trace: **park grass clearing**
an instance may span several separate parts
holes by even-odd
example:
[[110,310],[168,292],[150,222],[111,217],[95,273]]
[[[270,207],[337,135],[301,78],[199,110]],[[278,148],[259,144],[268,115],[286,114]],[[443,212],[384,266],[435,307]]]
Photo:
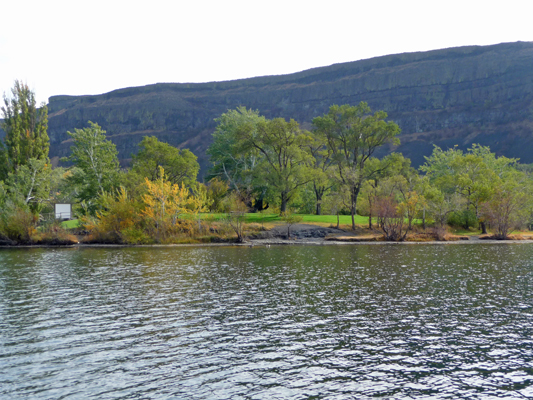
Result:
[[62,227],[66,229],[72,229],[79,228],[80,226],[80,224],[79,219],[75,219],[71,220],[63,221],[61,224]]
[[[266,224],[270,223],[283,223],[280,214],[254,213],[247,213],[245,216],[245,223],[252,223]],[[304,223],[320,225],[337,225],[337,215],[320,215],[298,214],[302,219],[301,223]],[[199,215],[201,220],[216,221],[226,218],[227,214],[223,213],[203,213]],[[340,225],[351,225],[351,215],[339,215],[339,221]],[[355,220],[356,225],[364,225],[368,224],[368,217],[356,215]]]
[[[276,225],[283,224],[282,218],[279,214],[265,213],[247,213],[245,216],[245,224],[260,224],[264,229],[269,229]],[[325,227],[336,227],[337,223],[337,215],[322,215],[298,214],[303,220],[299,223],[317,225]],[[197,216],[200,220],[216,222],[224,220],[228,215],[225,213],[202,213]],[[341,229],[351,230],[351,215],[339,215],[339,225]],[[75,229],[80,227],[80,223],[79,218],[61,222],[63,228],[68,229]],[[360,227],[366,227],[368,224],[368,217],[355,215],[355,223]],[[188,214],[185,218],[192,218]]]

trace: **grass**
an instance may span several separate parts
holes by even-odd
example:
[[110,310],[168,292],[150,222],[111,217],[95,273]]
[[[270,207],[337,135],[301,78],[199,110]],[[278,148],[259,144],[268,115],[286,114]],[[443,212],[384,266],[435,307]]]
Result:
[[78,219],[73,219],[75,220],[70,220],[64,221],[61,223],[62,227],[66,229],[72,229],[77,228],[81,225],[80,224]]
[[[278,214],[247,213],[245,223],[270,224],[274,224],[281,221],[281,216]],[[298,214],[303,218],[301,223],[306,223],[326,225],[336,225],[337,221],[337,215],[320,215]],[[227,214],[221,213],[204,213],[199,215],[202,220],[208,220],[217,221],[225,218]],[[339,218],[340,225],[351,225],[351,215],[340,215]],[[368,225],[368,217],[356,215],[355,220],[356,225]]]
[[[281,218],[279,214],[247,213],[245,222],[248,223],[265,224],[269,225],[272,224],[281,223]],[[306,223],[324,225],[337,225],[337,215],[318,215],[302,214],[302,223]],[[224,213],[203,213],[199,215],[200,219],[210,221],[218,221],[223,219],[228,215]],[[80,225],[78,218],[73,220],[63,221],[62,224],[63,228],[68,229],[78,228]],[[339,218],[340,225],[351,225],[351,215],[340,215]],[[356,225],[368,225],[368,217],[356,215],[355,220]]]

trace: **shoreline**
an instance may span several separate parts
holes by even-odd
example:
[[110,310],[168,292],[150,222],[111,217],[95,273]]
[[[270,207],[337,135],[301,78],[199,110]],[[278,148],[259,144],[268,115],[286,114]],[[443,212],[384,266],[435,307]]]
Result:
[[503,244],[533,244],[533,239],[517,240],[468,240],[446,241],[422,241],[418,242],[414,241],[395,242],[381,241],[359,241],[355,242],[326,240],[321,239],[317,240],[307,239],[300,240],[274,239],[256,239],[241,243],[205,243],[183,244],[90,244],[81,243],[69,245],[43,245],[39,244],[31,245],[16,245],[12,246],[4,245],[0,245],[0,249],[17,249],[40,248],[47,248],[51,249],[64,248],[80,249],[81,248],[126,248],[130,247],[141,248],[161,248],[184,247],[246,247],[250,248],[257,247],[284,246],[332,246],[367,245],[454,245]]

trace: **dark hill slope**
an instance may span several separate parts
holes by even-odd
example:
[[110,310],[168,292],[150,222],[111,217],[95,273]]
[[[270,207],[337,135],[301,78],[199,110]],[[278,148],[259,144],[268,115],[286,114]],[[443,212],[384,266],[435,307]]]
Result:
[[474,143],[489,145],[497,154],[521,158],[523,162],[533,162],[533,43],[520,42],[488,46],[475,46],[387,56],[313,69],[289,75],[262,77],[233,81],[198,84],[158,84],[117,90],[102,95],[80,96],[54,96],[49,99],[49,134],[51,141],[51,156],[64,156],[69,153],[70,143],[66,131],[86,126],[88,120],[99,123],[117,146],[121,159],[128,159],[137,149],[137,143],[146,135],[153,135],[173,145],[189,148],[197,155],[204,171],[208,163],[205,152],[210,143],[215,124],[214,119],[227,110],[241,105],[258,110],[267,117],[293,118],[308,127],[314,117],[323,114],[331,104],[355,104],[366,100],[374,110],[383,109],[402,127],[400,151],[418,165],[424,161],[423,156],[431,153],[434,143],[444,148],[456,145],[464,149]]

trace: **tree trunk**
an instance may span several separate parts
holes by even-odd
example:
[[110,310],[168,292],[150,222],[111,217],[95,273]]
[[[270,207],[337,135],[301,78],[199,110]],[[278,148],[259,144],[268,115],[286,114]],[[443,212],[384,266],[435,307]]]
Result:
[[485,222],[484,221],[480,223],[482,232],[480,233],[484,234],[487,234],[487,231]]
[[372,214],[370,211],[369,216],[369,229],[372,229],[373,228],[372,221]]
[[285,212],[287,207],[287,194],[284,192],[282,192],[281,195],[281,199],[280,212]]
[[353,187],[351,193],[351,212],[352,226],[352,230],[356,231],[355,230],[355,218],[357,202],[357,198],[359,193],[359,187]]

